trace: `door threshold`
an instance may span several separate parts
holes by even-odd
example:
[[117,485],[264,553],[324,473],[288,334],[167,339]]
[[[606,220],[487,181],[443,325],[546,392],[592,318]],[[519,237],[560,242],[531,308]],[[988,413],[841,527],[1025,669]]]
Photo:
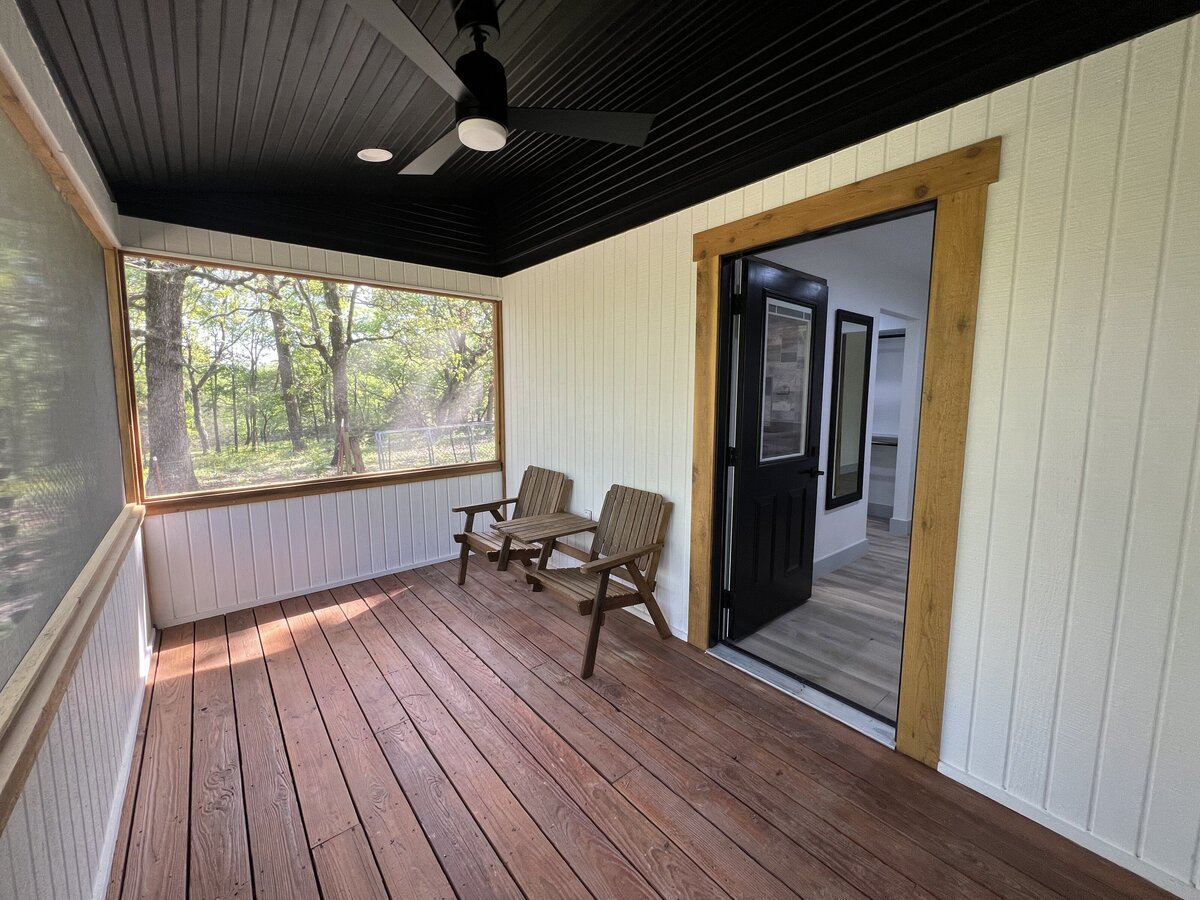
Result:
[[784,673],[746,653],[726,644],[719,643],[707,650],[707,653],[833,718],[855,730],[890,748],[895,750],[895,727],[867,714],[805,682]]

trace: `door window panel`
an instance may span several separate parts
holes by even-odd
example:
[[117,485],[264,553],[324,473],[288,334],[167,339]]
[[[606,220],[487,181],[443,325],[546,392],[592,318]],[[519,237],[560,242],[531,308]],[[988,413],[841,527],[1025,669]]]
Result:
[[760,446],[760,461],[764,462],[803,456],[808,443],[810,378],[812,345],[812,312],[807,308],[768,297],[764,333],[764,357]]

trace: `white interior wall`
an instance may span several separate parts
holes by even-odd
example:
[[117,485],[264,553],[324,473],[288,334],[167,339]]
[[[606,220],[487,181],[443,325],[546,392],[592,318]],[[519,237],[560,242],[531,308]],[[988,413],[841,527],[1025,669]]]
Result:
[[[913,336],[913,355],[923,362],[923,339],[927,314],[934,214],[930,212],[813,240],[761,254],[763,258],[828,280],[829,290],[826,326],[820,450],[821,468],[826,474],[818,479],[818,503],[813,572],[819,577],[868,552],[866,529],[868,497],[838,507],[826,510],[826,482],[832,473],[832,463],[828,456],[833,393],[833,349],[837,310],[844,309],[873,318],[871,384],[874,380],[880,315],[885,313],[904,318]],[[915,443],[911,427],[905,429],[908,440],[897,448],[897,470],[915,467]],[[908,406],[919,406],[919,365],[911,368],[903,389],[911,395]],[[867,434],[874,431],[874,405],[868,397]],[[864,456],[864,474],[870,470],[873,449],[868,440]],[[905,508],[903,493],[900,507],[911,510],[911,492]]]
[[942,750],[942,770],[1185,896],[1200,897],[1197,844],[1200,833],[1200,477],[1197,432],[1200,408],[1200,252],[1200,88],[1193,17],[504,279],[505,375],[509,388],[508,463],[514,473],[531,462],[563,469],[576,479],[572,507],[596,509],[607,485],[615,480],[661,491],[677,503],[658,593],[672,626],[682,634],[687,622],[695,285],[692,233],[995,135],[1004,136],[1000,181],[990,188],[969,421]]
[[[498,498],[504,493],[500,471],[473,475],[149,516],[145,528],[151,614],[154,625],[161,627],[445,560],[458,554],[451,536],[462,527],[463,515],[449,513],[452,506]],[[486,298],[499,297],[498,278],[121,216],[120,235],[126,250],[275,268],[319,276],[366,280],[405,288],[451,292]]]
[[150,636],[141,538],[134,542],[103,607],[8,824],[0,835],[0,900],[88,900],[105,896],[150,658]]
[[[884,338],[882,334],[889,331],[903,331],[906,325],[905,320],[882,314],[877,322],[880,335],[876,342],[876,364],[871,403],[873,412],[872,440],[876,437],[895,439],[897,445],[873,444],[868,474],[867,497],[870,515],[886,514],[889,519],[894,515],[897,455],[901,440],[900,436],[906,337],[904,333]],[[897,512],[902,519],[911,520],[911,503]],[[913,436],[911,429],[904,442],[912,442]]]

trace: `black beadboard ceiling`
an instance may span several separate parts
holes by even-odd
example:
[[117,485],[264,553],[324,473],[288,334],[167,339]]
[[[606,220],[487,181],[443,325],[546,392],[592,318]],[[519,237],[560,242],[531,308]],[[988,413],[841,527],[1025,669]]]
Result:
[[[1061,0],[890,0],[828,3],[650,0],[505,0],[500,9],[502,36],[487,49],[507,66],[511,104],[656,112],[648,145],[636,148],[519,132],[496,154],[462,150],[435,176],[400,177],[395,172],[454,124],[450,98],[340,0],[18,0],[122,213],[248,235],[491,274],[506,274],[811,159],[1193,13],[1200,2],[1069,2]],[[451,64],[468,46],[455,32],[452,0],[397,0]],[[369,145],[389,148],[396,158],[382,165],[363,164],[354,153]]]

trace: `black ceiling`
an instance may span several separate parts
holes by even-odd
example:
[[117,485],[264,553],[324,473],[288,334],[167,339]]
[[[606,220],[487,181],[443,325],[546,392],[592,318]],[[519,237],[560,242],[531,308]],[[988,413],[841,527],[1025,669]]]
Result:
[[[647,111],[658,114],[647,146],[635,148],[518,132],[503,151],[487,154],[462,149],[436,176],[400,177],[397,170],[453,125],[453,104],[445,94],[341,0],[18,0],[123,213],[279,240],[494,274],[509,273],[863,139],[1197,11],[1200,1],[1070,3],[1065,0],[893,0],[821,3],[695,0],[505,0],[500,10],[502,36],[487,48],[506,65],[512,105]],[[456,35],[451,0],[398,0],[401,6],[450,62],[469,47]],[[355,159],[357,149],[383,146],[396,153],[393,162],[374,166]]]

